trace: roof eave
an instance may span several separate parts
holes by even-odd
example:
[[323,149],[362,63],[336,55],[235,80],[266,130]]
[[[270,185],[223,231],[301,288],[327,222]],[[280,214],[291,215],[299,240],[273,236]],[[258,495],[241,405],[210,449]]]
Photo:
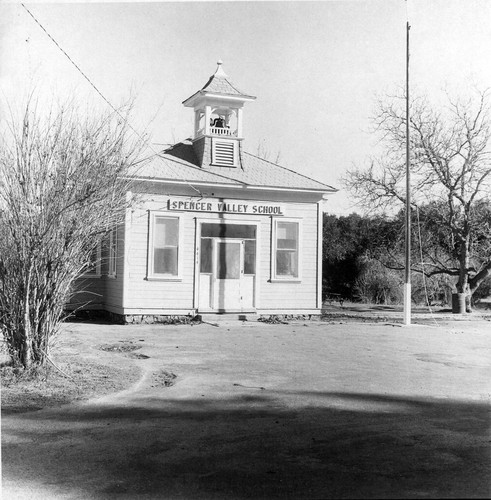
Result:
[[254,189],[264,191],[270,191],[291,192],[319,194],[323,194],[330,195],[338,192],[338,190],[329,186],[328,189],[303,188],[284,187],[270,186],[263,186],[247,185],[246,188],[249,189]]
[[200,90],[182,102],[183,105],[187,107],[194,107],[199,100],[208,97],[217,98],[225,100],[239,102],[241,103],[256,100],[255,96],[244,95],[240,94],[235,95],[218,93]]
[[125,177],[125,179],[129,179],[137,181],[153,183],[164,184],[189,185],[187,186],[205,186],[224,187],[236,189],[245,187],[239,183],[235,184],[227,183],[220,183],[208,181],[197,181],[181,180],[164,178],[136,176],[134,177]]
[[189,106],[189,107],[193,106],[194,102],[195,101],[197,96],[201,93],[201,91],[197,91],[181,103],[185,106]]
[[210,97],[217,98],[234,100],[247,101],[253,101],[257,99],[255,98],[257,97],[243,94],[228,94],[216,92],[203,92],[204,97]]
[[193,181],[164,178],[135,176],[131,179],[147,182],[164,183],[182,185],[189,185],[210,186],[225,187],[235,189],[241,189],[265,191],[282,192],[309,193],[330,195],[339,191],[336,188],[328,187],[328,189],[295,188],[289,187],[264,186],[244,184],[239,182],[235,183],[223,183],[207,181]]

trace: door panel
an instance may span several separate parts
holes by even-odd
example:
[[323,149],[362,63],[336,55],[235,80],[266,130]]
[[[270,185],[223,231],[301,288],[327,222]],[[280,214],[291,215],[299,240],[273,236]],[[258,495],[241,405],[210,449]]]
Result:
[[212,298],[212,274],[200,274],[199,291],[199,306],[200,310],[206,310],[213,309]]
[[216,275],[218,280],[229,280],[227,279],[239,280],[241,273],[241,242],[231,242],[217,241],[217,264]]
[[215,239],[215,258],[214,305],[215,309],[224,310],[241,310],[241,279],[243,275],[243,244],[241,240],[221,240]]

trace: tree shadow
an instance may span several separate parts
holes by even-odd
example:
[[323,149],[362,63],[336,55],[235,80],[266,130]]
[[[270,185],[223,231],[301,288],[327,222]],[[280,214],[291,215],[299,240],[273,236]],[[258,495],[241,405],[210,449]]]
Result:
[[171,399],[158,396],[139,398],[110,406],[84,405],[20,415],[4,421],[3,472],[5,487],[27,480],[30,486],[53,484],[62,493],[80,494],[80,498],[260,499],[365,498],[464,497],[488,497],[490,492],[489,406],[483,403],[331,392],[260,391],[256,388],[239,387],[237,396],[230,398]]

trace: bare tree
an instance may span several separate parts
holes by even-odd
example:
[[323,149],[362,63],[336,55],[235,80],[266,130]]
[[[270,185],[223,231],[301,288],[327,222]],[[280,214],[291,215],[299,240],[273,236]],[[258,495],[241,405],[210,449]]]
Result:
[[[258,142],[256,153],[255,157],[256,156],[267,161],[278,164],[281,158],[281,153],[279,149],[275,155],[267,145],[264,140],[260,142]],[[270,159],[274,156],[274,160]]]
[[[413,100],[410,107],[410,133],[412,200],[413,207],[419,207],[424,215],[426,234],[425,259],[429,275],[444,274],[456,277],[456,292],[472,295],[491,272],[490,194],[491,180],[490,135],[491,118],[488,91],[483,91],[466,100],[447,97],[447,105],[437,108],[431,106],[427,99],[420,97]],[[355,168],[348,172],[344,180],[346,186],[367,209],[383,211],[405,202],[405,171],[406,121],[403,96],[395,96],[378,102],[374,123],[376,132],[380,134],[384,151],[382,156],[371,159],[367,168]]]
[[42,118],[36,106],[29,102],[20,120],[12,119],[1,139],[0,154],[0,328],[13,360],[27,368],[46,363],[53,337],[57,332],[66,304],[70,297],[74,280],[89,268],[91,255],[94,249],[114,226],[122,221],[129,204],[127,194],[131,183],[130,169],[134,163],[142,141],[138,138],[129,141],[127,118],[130,109],[94,118],[82,118],[73,106],[61,107]]

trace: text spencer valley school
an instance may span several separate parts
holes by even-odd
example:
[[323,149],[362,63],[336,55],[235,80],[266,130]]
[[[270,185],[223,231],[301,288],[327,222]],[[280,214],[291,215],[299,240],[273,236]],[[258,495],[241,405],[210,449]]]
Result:
[[262,215],[273,215],[280,216],[284,215],[283,205],[281,205],[250,203],[252,204],[234,202],[202,201],[192,201],[176,200],[168,199],[168,210],[190,211],[207,212],[236,213]]

